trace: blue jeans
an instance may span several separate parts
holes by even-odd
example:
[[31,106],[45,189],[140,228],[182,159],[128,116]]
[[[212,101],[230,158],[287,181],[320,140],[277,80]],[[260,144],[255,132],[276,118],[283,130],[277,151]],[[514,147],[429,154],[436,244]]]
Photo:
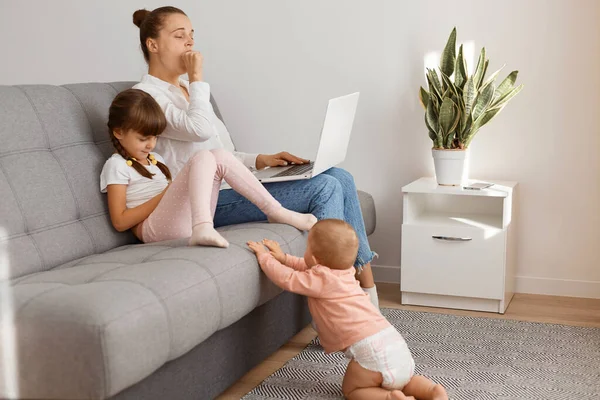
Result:
[[[359,239],[359,249],[354,266],[360,271],[362,266],[372,261],[374,254],[370,249],[355,184],[352,175],[343,169],[337,168],[332,168],[313,178],[308,180],[268,183],[264,185],[271,195],[281,203],[283,207],[297,212],[314,214],[319,220],[332,218],[344,220],[354,228]],[[214,221],[214,227],[266,220],[266,215],[249,201],[231,189],[220,191],[217,204]]]

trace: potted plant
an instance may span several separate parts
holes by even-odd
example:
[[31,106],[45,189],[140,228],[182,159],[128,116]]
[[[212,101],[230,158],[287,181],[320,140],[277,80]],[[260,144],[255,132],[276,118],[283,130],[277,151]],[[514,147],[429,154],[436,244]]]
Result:
[[429,133],[429,138],[434,142],[432,151],[437,182],[441,185],[461,185],[466,182],[468,173],[468,161],[469,145],[479,130],[499,113],[511,99],[519,93],[524,85],[514,86],[519,71],[513,71],[496,87],[495,80],[503,67],[485,79],[489,61],[486,57],[485,47],[481,50],[475,71],[472,75],[469,75],[463,53],[463,47],[461,43],[456,56],[456,28],[454,28],[441,55],[439,70],[440,76],[436,70],[427,68],[426,76],[429,90],[420,87],[419,98],[425,110],[425,123]]

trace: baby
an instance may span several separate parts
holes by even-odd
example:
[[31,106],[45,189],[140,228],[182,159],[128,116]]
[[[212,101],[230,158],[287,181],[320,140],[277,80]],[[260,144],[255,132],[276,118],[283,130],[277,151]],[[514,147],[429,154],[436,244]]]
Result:
[[433,400],[449,400],[444,387],[422,376],[414,375],[414,361],[404,339],[373,305],[356,280],[353,265],[358,249],[358,239],[352,227],[344,221],[327,218],[316,223],[309,232],[307,247],[303,259],[284,253],[277,242],[265,239],[262,243],[248,242],[249,248],[255,253],[263,271],[274,283],[285,290],[307,296],[310,310],[317,327],[321,343],[327,353],[343,351],[350,360],[342,384],[342,391],[347,400],[398,400],[402,399]]

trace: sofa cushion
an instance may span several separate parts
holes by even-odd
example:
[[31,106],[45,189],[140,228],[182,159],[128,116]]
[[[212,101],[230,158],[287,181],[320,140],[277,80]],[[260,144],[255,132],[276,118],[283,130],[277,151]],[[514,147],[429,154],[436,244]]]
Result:
[[125,84],[89,83],[63,86],[41,85],[0,86],[0,190],[3,198],[0,202],[0,237],[11,264],[8,274],[10,279],[48,270],[72,260],[136,242],[131,233],[117,233],[111,225],[107,214],[106,198],[99,192],[98,179],[103,164],[113,150],[107,131],[108,108],[114,97]]
[[19,358],[18,375],[22,397],[80,398],[103,398],[115,394],[149,375],[165,363],[186,353],[218,330],[225,328],[281,292],[260,270],[255,258],[245,245],[246,241],[270,238],[279,241],[286,252],[298,255],[304,254],[306,235],[288,225],[253,223],[218,229],[231,244],[228,249],[185,246],[187,240],[180,240],[140,245],[124,246],[102,254],[89,256],[53,269],[17,279],[11,287],[18,333],[16,340]]

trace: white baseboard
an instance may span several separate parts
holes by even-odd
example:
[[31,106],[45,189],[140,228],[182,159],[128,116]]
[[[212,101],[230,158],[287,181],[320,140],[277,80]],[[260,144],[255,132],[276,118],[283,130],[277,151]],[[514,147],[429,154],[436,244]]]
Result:
[[516,282],[515,293],[522,293],[560,296],[588,298],[600,299],[600,281],[588,281],[544,278],[521,276],[516,276]]
[[[522,276],[517,276],[516,279],[515,293],[521,293],[547,295],[573,297],[589,298],[600,299],[600,281],[589,281],[545,278]],[[391,283],[400,284],[400,267],[394,266],[372,265],[375,282]]]
[[375,265],[372,265],[372,269],[374,277],[375,282],[392,283],[400,284],[400,267]]

